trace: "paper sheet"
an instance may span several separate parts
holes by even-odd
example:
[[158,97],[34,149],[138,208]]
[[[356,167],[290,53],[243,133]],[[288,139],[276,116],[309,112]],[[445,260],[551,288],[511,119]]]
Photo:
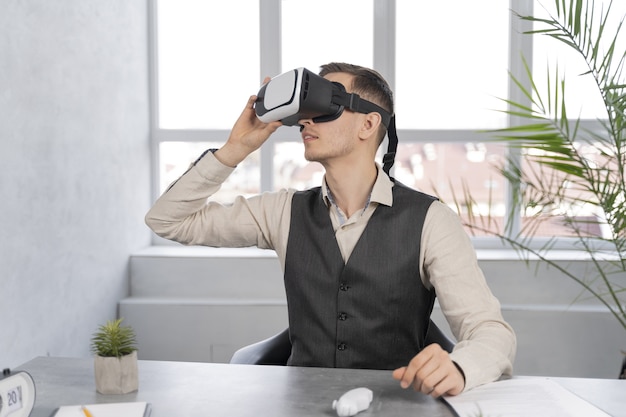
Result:
[[516,378],[508,380],[500,381],[483,385],[456,396],[445,397],[444,400],[451,405],[460,417],[518,417],[538,416],[561,417],[610,417],[609,415],[566,389],[554,381],[547,378]]
[[[94,417],[147,417],[150,413],[150,407],[148,403],[144,402],[126,402],[124,403],[113,403],[91,404],[86,404],[85,406]],[[80,405],[68,405],[60,407],[51,417],[85,417]]]

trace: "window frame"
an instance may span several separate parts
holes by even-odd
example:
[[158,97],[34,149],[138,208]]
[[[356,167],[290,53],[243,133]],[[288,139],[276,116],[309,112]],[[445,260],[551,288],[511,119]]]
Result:
[[[149,0],[149,58],[150,98],[150,137],[152,193],[153,200],[159,197],[159,143],[164,142],[205,142],[210,141],[225,142],[231,132],[227,129],[164,129],[159,127],[158,54],[158,0]],[[395,92],[396,40],[396,0],[373,0],[374,14],[373,31],[374,35],[373,54],[374,68],[383,75]],[[260,66],[259,83],[268,74],[277,74],[281,72],[281,0],[259,0]],[[523,34],[532,29],[532,23],[516,18],[512,12],[509,19],[508,67],[512,75],[519,80],[526,80],[525,69],[521,56],[525,57],[528,65],[532,68],[533,36]],[[443,142],[452,143],[481,142],[485,140],[485,134],[472,129],[397,129],[398,136],[405,143]],[[277,143],[300,141],[286,130],[278,129],[260,149],[260,192],[273,190],[273,162],[274,148]],[[502,249],[504,244],[496,237],[471,237],[476,249]],[[534,0],[509,0],[509,8],[522,15],[533,14]],[[529,101],[509,77],[507,90],[508,98],[515,102],[530,105]],[[576,239],[561,237],[552,245],[553,249],[571,249]],[[514,224],[512,230],[513,235],[519,230],[521,221],[520,210],[516,207]],[[509,115],[506,125],[513,126],[525,122],[518,117]],[[505,191],[505,203],[508,208],[514,204],[509,186]],[[584,119],[580,125],[589,128],[597,126],[598,122]],[[519,160],[521,156],[518,150],[508,148],[509,156]],[[547,242],[548,238],[533,238],[537,249]],[[153,244],[166,244],[166,240],[153,236]],[[380,146],[386,150],[386,141]]]

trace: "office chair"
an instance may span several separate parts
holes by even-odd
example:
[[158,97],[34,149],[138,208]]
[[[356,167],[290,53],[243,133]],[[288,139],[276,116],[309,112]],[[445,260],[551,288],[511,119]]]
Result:
[[[289,337],[289,328],[271,337],[247,346],[241,348],[235,352],[230,361],[231,364],[279,365],[286,365],[288,359],[291,353],[291,343]],[[437,326],[431,319],[425,341],[427,345],[434,343],[438,343],[446,352],[451,352],[454,347],[455,343],[446,336]]]

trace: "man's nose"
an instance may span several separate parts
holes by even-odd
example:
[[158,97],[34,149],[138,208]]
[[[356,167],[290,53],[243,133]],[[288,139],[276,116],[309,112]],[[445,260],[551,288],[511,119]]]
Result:
[[297,124],[299,125],[300,129],[300,131],[302,131],[306,125],[310,125],[314,124],[313,120],[311,118],[308,118],[304,119],[299,119]]

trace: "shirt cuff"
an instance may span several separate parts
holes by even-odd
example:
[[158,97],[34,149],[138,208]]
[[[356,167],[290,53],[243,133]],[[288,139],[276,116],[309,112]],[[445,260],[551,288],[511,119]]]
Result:
[[213,149],[209,149],[202,154],[194,163],[194,167],[202,177],[213,182],[217,182],[221,183],[225,181],[236,168],[227,166],[222,163],[214,156]]

